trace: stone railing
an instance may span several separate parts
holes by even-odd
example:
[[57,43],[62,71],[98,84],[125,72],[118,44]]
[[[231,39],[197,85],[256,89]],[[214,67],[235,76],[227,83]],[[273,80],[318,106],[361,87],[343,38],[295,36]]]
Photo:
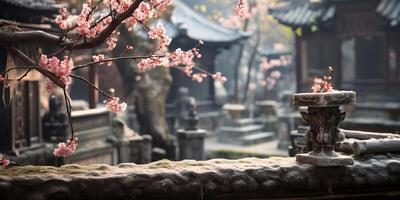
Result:
[[139,165],[128,163],[116,166],[102,165],[92,165],[84,166],[72,164],[60,167],[36,166],[11,167],[4,169],[0,169],[0,197],[4,200],[27,199],[35,200],[54,199],[72,199],[76,200],[107,199],[228,199],[251,199],[292,198],[296,197],[322,199],[341,199],[371,197],[390,198],[395,199],[400,197],[400,155],[385,156],[377,155],[366,157],[354,157],[354,165],[335,167],[318,167],[307,164],[297,164],[294,158],[274,158],[264,159],[250,158],[235,160],[216,159],[205,161],[197,161],[187,160],[176,162],[164,160],[144,165]]

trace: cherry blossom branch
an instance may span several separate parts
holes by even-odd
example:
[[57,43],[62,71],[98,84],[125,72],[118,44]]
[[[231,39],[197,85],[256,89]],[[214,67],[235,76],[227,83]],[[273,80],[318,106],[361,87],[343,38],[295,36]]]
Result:
[[93,38],[88,42],[84,42],[72,45],[67,48],[69,50],[76,50],[92,48],[97,46],[104,42],[113,32],[126,18],[130,17],[133,13],[138,7],[139,5],[143,0],[135,0],[135,1],[126,11],[122,13],[117,15],[107,27],[97,36]]
[[66,89],[64,88],[63,87],[63,92],[66,108],[69,122],[71,130],[71,142],[75,136],[75,134],[72,122],[71,115],[71,109],[72,107],[68,96],[67,95]]
[[75,67],[71,70],[74,71],[82,68],[89,67],[90,67],[95,64],[108,62],[112,61],[123,60],[135,60],[149,58],[155,57],[159,58],[167,56],[165,55],[145,55],[141,56],[125,56],[110,58],[105,59],[97,61],[94,61],[78,65],[74,66]]
[[66,45],[67,46],[66,50],[79,50],[92,48],[97,46],[103,43],[113,32],[125,19],[131,16],[133,12],[137,9],[140,3],[145,0],[135,0],[135,2],[130,5],[128,9],[124,12],[117,15],[112,21],[100,34],[93,38],[88,41],[84,41],[76,44],[71,43],[60,40],[60,37],[53,34],[50,34],[43,31],[35,31],[13,32],[6,32],[0,31],[0,44],[4,45],[5,44],[15,44],[31,42],[43,42],[62,46]]

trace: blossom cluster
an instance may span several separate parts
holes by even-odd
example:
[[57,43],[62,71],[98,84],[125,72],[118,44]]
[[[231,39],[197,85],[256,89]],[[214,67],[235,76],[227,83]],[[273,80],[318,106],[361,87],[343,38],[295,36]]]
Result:
[[[76,16],[69,16],[65,7],[60,8],[60,14],[56,17],[55,21],[63,31],[72,27],[71,21],[75,21],[76,25],[75,30],[78,35],[90,38],[98,36],[112,21],[111,13],[106,14],[102,13],[99,19],[95,19],[92,15],[94,8],[89,7],[92,2],[90,2],[83,4],[80,14]],[[134,13],[122,22],[129,28],[127,29],[131,31],[138,22],[142,23],[156,16],[156,10],[163,12],[167,7],[173,3],[173,0],[148,0],[140,3],[137,9],[133,12]],[[107,8],[109,7],[113,10],[120,14],[128,10],[134,1],[130,0],[105,0],[100,4]],[[156,33],[152,39],[160,39],[161,43],[160,46],[163,47],[170,45],[171,38],[165,35],[165,30],[162,26],[158,26],[149,31],[149,35]],[[108,50],[112,50],[114,48],[117,41],[117,37],[109,37],[106,42]]]
[[166,30],[163,25],[159,23],[157,26],[151,26],[149,31],[148,32],[149,38],[152,39],[159,39],[160,41],[160,48],[165,48],[163,47],[169,46],[172,40],[169,36],[166,35]]
[[[315,78],[314,81],[313,85],[312,85],[311,89],[313,93],[328,92],[329,92],[333,91],[333,87],[330,81],[325,80],[325,76],[324,79],[319,78]],[[330,77],[329,80],[331,79]]]
[[7,159],[5,159],[5,158],[1,153],[0,156],[0,166],[3,166],[1,167],[6,168],[10,163],[11,162]]
[[197,81],[195,82],[201,83],[204,79],[205,78],[207,77],[207,74],[203,72],[199,73],[196,73],[192,74],[192,80]]
[[94,62],[96,62],[100,65],[103,65],[105,63],[108,65],[106,66],[110,66],[112,65],[112,61],[108,60],[110,61],[105,61],[106,58],[104,54],[96,54],[98,55],[93,55],[92,57]]
[[124,102],[121,102],[119,98],[117,97],[111,97],[113,98],[109,98],[103,102],[106,103],[107,108],[112,112],[122,112],[126,110],[127,106],[128,105]]
[[237,16],[241,17],[242,19],[246,19],[251,17],[251,15],[248,4],[247,0],[240,0],[236,6],[235,11],[234,9],[234,14]]
[[[39,61],[39,65],[45,69],[46,69],[52,73],[60,79],[65,85],[67,88],[71,83],[71,79],[70,75],[72,71],[72,69],[74,65],[73,60],[67,56],[65,56],[63,60],[60,61],[57,57],[54,57],[48,58],[47,55],[42,54]],[[55,84],[51,81],[47,81],[46,87],[49,93],[54,93]]]
[[[208,76],[207,73],[202,72],[200,73],[194,73],[195,64],[194,59],[197,58],[202,58],[198,48],[193,48],[187,51],[183,51],[183,50],[179,48],[172,52],[167,53],[165,57],[153,57],[142,59],[137,65],[140,71],[144,71],[152,69],[159,66],[170,67],[174,67],[182,71],[186,76],[191,77],[195,81],[200,83]],[[216,72],[215,74],[211,74],[211,77],[215,80],[223,83],[227,81],[227,78],[220,73],[222,72]],[[202,43],[202,41],[199,42]]]
[[314,78],[313,84],[311,88],[312,92],[315,93],[330,92],[334,91],[331,81],[332,81],[331,73],[333,72],[333,68],[331,67],[329,67],[328,70],[328,74],[323,77],[323,79],[319,78]]
[[53,151],[53,155],[59,157],[66,157],[72,155],[75,151],[78,145],[77,140],[79,139],[75,136],[74,136],[69,140],[68,140],[65,142],[59,143],[55,149]]
[[71,23],[68,19],[68,13],[66,8],[65,7],[61,7],[60,11],[60,15],[56,16],[55,21],[56,24],[60,26],[59,27],[63,30],[71,28]]

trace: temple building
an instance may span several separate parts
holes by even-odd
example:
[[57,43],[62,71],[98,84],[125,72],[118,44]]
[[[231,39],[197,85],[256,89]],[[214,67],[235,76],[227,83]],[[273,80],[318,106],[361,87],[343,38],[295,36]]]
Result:
[[[202,57],[197,64],[197,66],[204,69],[209,72],[213,73],[217,72],[216,64],[215,61],[218,54],[223,50],[229,49],[237,43],[246,39],[251,35],[251,34],[236,30],[225,28],[211,21],[181,1],[175,1],[174,5],[175,7],[170,22],[166,25],[169,32],[168,35],[172,36],[173,40],[170,46],[171,51],[179,47],[185,50],[193,48],[200,40],[204,42],[204,44],[200,51],[201,51]],[[200,105],[207,105],[207,107],[212,108],[215,104],[215,90],[214,81],[210,79],[205,79],[203,83],[200,84],[183,75],[180,71],[172,70],[173,82],[168,96],[167,103],[172,103],[172,100],[175,99],[179,87],[186,87],[190,90],[190,95],[194,97],[198,100]]]
[[296,34],[295,41],[298,91],[309,91],[312,79],[316,76],[322,76],[329,65],[336,70],[333,81],[336,89],[357,91],[358,101],[395,101],[400,99],[398,89],[400,82],[400,52],[399,39],[400,1],[394,0],[332,0],[310,1],[293,1],[287,5],[270,10],[271,14],[282,24],[291,27]]
[[[0,103],[0,117],[3,121],[0,124],[0,151],[12,155],[23,154],[24,151],[29,150],[36,149],[43,146],[41,134],[40,109],[40,83],[39,85],[40,74],[32,72],[25,79],[17,84],[13,84],[9,87],[3,87],[3,82],[0,80],[0,97],[5,100]],[[58,12],[58,6],[49,0],[43,0],[39,1],[31,0],[0,0],[0,30],[14,31],[20,30],[12,24],[12,22],[19,23],[28,27],[34,27],[49,30],[51,27],[45,24],[46,19],[53,18]],[[14,55],[12,50],[4,48],[0,48],[0,73],[8,69],[17,66],[22,66],[27,65]],[[15,45],[15,47],[24,52],[29,56],[33,58],[38,58],[40,49],[38,45],[34,44]],[[21,75],[21,71],[15,72],[10,73],[10,77]]]
[[332,0],[308,1],[294,1],[280,7],[271,9],[270,13],[282,24],[291,27],[295,33],[295,60],[298,92],[310,92],[310,88],[315,77],[320,77],[325,74],[328,66],[334,67],[335,71],[333,78],[334,88],[338,90],[352,90],[357,92],[357,104],[349,112],[350,118],[342,124],[342,128],[381,132],[400,132],[400,106],[399,102],[400,96],[398,89],[400,85],[400,50],[399,41],[400,1],[394,0]]

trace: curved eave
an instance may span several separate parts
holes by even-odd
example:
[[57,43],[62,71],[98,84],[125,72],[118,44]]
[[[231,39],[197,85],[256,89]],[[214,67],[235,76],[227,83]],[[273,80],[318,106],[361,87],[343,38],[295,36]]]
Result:
[[392,27],[399,27],[400,23],[400,1],[396,0],[382,0],[378,6],[376,10],[376,12],[382,16],[384,18],[389,21],[389,25]]
[[286,50],[278,51],[274,50],[258,49],[257,51],[260,56],[273,57],[275,57],[283,55],[292,55],[292,52],[288,50]]
[[55,4],[55,2],[51,0],[0,0],[0,3],[6,4],[22,8],[27,9],[33,11],[39,11],[52,12],[57,13],[60,7],[60,4]]
[[207,19],[182,2],[178,0],[174,1],[175,8],[172,17],[172,22],[177,26],[178,32],[177,36],[184,35],[193,40],[201,40],[207,43],[233,43],[250,37],[251,33],[239,31],[240,30],[229,29],[221,26]]
[[289,5],[282,7],[269,10],[270,14],[280,23],[287,26],[292,27],[309,27],[315,24],[320,23],[326,23],[334,17],[336,8],[333,5],[327,6],[321,4],[317,4],[303,3],[305,4]]

